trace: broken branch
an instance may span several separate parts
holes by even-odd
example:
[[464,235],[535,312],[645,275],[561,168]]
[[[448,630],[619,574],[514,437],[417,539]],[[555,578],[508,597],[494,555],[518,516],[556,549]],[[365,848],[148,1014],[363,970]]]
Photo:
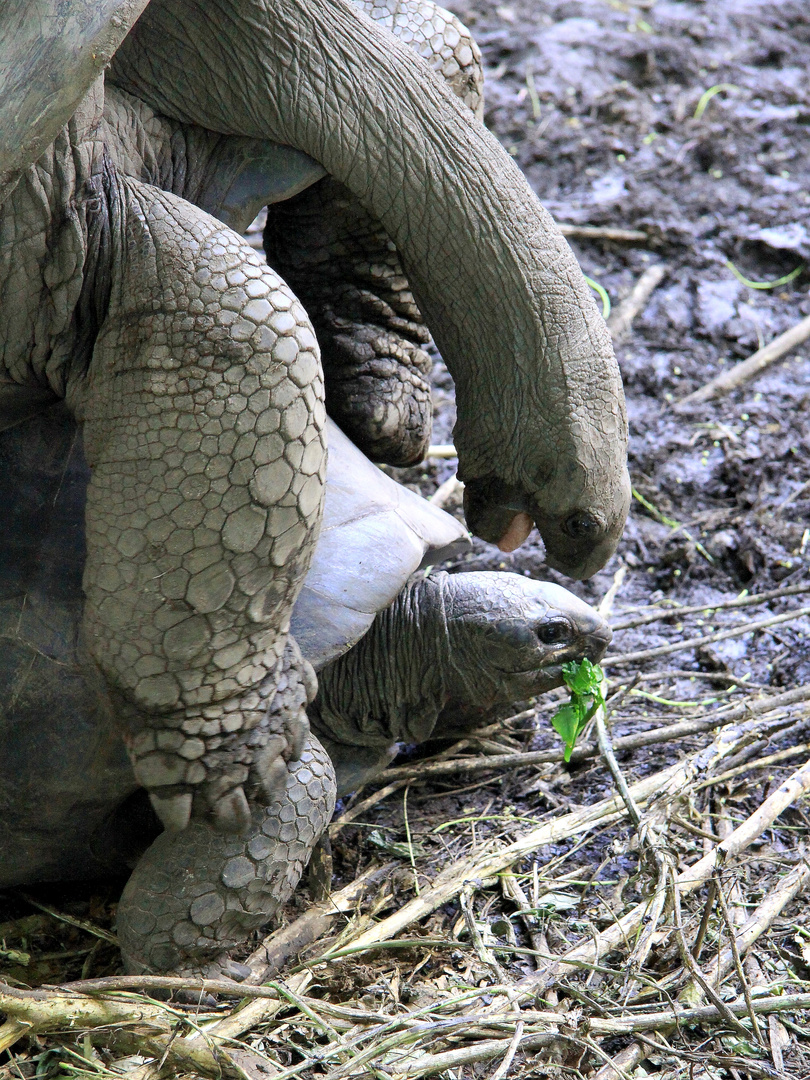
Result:
[[750,357],[717,376],[700,388],[674,404],[673,408],[679,412],[688,407],[728,393],[738,388],[755,377],[766,368],[787,354],[810,337],[810,316],[807,316],[797,324],[757,351]]

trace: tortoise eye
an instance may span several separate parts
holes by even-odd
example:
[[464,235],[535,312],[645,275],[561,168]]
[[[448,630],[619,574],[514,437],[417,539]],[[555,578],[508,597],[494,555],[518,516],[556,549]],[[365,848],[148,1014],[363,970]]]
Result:
[[564,531],[573,539],[580,539],[585,538],[591,535],[599,529],[599,524],[595,518],[590,513],[583,511],[574,511],[566,520],[563,526]]
[[557,619],[540,625],[536,632],[537,639],[543,644],[559,644],[566,643],[570,638],[570,628],[568,623],[562,619]]

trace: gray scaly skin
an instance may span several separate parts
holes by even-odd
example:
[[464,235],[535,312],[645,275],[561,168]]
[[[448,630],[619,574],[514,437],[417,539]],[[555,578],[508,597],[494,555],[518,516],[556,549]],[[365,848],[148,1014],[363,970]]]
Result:
[[[339,794],[352,791],[382,771],[402,744],[427,740],[450,705],[455,725],[464,714],[472,723],[487,707],[540,694],[562,683],[561,664],[584,657],[599,661],[612,636],[598,613],[562,588],[511,574],[481,572],[452,575],[441,573],[409,585],[388,608],[378,614],[367,634],[351,650],[319,672],[319,692],[307,711],[319,741],[312,739],[290,770],[285,795],[253,813],[251,828],[242,836],[227,836],[195,822],[179,834],[163,833],[142,858],[127,885],[119,905],[118,932],[126,965],[132,971],[185,970],[212,976],[223,970],[239,977],[240,969],[229,961],[227,951],[268,920],[293,891],[313,846],[328,822],[334,803],[335,772]],[[282,693],[298,706],[303,709],[306,689],[292,680]]]
[[[430,441],[432,421],[429,355],[423,350],[430,336],[412,293],[398,253],[387,234],[344,185],[328,177],[295,198],[270,206],[263,240],[269,262],[286,277],[309,312],[321,346],[328,412],[371,460],[406,466],[423,459]],[[483,116],[483,74],[478,47],[467,29],[452,13],[424,0],[355,0],[357,7],[416,51],[480,120]]]
[[611,631],[596,611],[561,588],[508,573],[476,572],[451,575],[441,572],[406,587],[390,607],[378,615],[369,631],[353,649],[319,673],[319,691],[309,710],[311,725],[335,763],[339,794],[347,793],[379,773],[397,752],[399,743],[421,743],[430,737],[440,717],[452,716],[453,728],[477,722],[492,706],[530,697],[562,684],[562,664],[585,657],[598,662],[611,640]]
[[[318,740],[310,736],[285,773],[274,797],[266,800],[262,791],[250,791],[251,818],[249,826],[238,835],[212,829],[197,819],[180,832],[163,832],[140,859],[123,892],[118,908],[117,929],[125,967],[133,973],[183,971],[213,977],[223,972],[238,978],[247,973],[231,961],[228,953],[268,921],[293,893],[314,847],[331,818],[335,800],[335,779],[332,763]],[[304,685],[288,655],[268,719],[272,725],[275,713],[298,714],[302,725],[306,725],[306,706],[315,684]]]
[[[459,453],[459,476],[465,481],[468,524],[478,535],[511,548],[525,538],[533,520],[542,532],[549,564],[573,577],[588,577],[604,564],[617,544],[629,506],[624,402],[609,336],[571,252],[510,158],[441,79],[435,79],[413,51],[342,0],[287,0],[269,7],[264,0],[210,0],[202,9],[176,0],[152,0],[112,62],[111,79],[163,115],[224,133],[285,143],[316,159],[381,224],[398,251],[414,296],[456,382],[458,413],[455,440]],[[227,78],[229,54],[240,56],[240,79]],[[213,69],[223,67],[216,100],[209,93]]]
[[[264,244],[269,263],[290,283],[311,318],[321,347],[328,412],[371,459],[402,466],[422,459],[429,443],[432,419],[429,358],[422,348],[431,337],[414,299],[393,242],[344,186],[327,177],[301,194],[270,206]],[[146,104],[110,84],[105,95],[105,143],[119,171],[182,196],[243,232],[259,205],[273,200],[272,177],[279,168],[279,146],[255,140],[224,136],[160,116]],[[357,6],[419,53],[480,119],[483,109],[483,78],[479,50],[466,28],[448,12],[425,0],[405,0],[385,6],[366,0],[355,0]],[[246,202],[236,207],[228,196],[235,188]]]
[[[28,169],[5,204],[0,219],[0,292],[4,317],[0,381],[64,399],[84,428],[85,450],[93,472],[87,498],[84,637],[91,658],[104,677],[117,719],[124,725],[139,780],[149,789],[166,827],[182,828],[191,813],[209,815],[223,828],[241,828],[251,817],[243,787],[250,773],[272,793],[282,779],[277,765],[294,759],[308,732],[297,716],[259,733],[281,666],[289,615],[315,543],[325,473],[324,412],[317,341],[303,309],[286,285],[239,236],[186,201],[116,172],[102,142],[102,88],[98,83],[49,152]],[[41,221],[41,227],[20,235],[19,221]],[[48,219],[61,222],[55,235]],[[29,288],[40,277],[41,292]]]

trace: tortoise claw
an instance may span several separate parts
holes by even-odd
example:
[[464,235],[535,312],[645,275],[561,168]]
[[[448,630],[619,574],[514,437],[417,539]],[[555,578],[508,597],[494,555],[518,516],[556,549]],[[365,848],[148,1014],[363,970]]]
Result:
[[246,797],[243,788],[240,786],[232,789],[226,794],[217,800],[213,807],[213,815],[215,828],[219,831],[225,832],[242,833],[248,829],[251,823],[251,811]]
[[275,802],[285,790],[288,774],[288,766],[282,757],[278,756],[260,771],[261,788],[268,804]]
[[192,806],[192,793],[185,793],[162,797],[154,793],[150,793],[149,797],[152,805],[167,832],[180,832],[189,824]]
[[[289,754],[289,760],[299,760],[305,744],[310,734],[310,727],[305,712],[303,715],[298,717],[294,722],[289,725],[287,732],[287,738],[290,749]],[[317,693],[317,683],[315,683],[315,689]],[[314,694],[313,697],[307,700],[314,700]]]

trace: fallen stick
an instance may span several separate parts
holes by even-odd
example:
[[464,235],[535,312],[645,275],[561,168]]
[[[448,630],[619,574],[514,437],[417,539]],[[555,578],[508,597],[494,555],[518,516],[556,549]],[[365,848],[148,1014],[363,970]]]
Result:
[[594,1076],[592,1080],[624,1080],[624,1077],[632,1075],[636,1066],[649,1054],[649,1048],[644,1046],[637,1042],[634,1042],[616,1053],[610,1061],[604,1063]]
[[[717,868],[722,867],[728,858],[744,850],[793,802],[810,789],[810,761],[780,785],[765,802],[728,837],[716,846],[694,865],[681,872],[675,881],[682,893],[691,892],[710,879]],[[593,939],[574,947],[558,958],[544,972],[525,976],[517,985],[522,992],[536,993],[539,984],[544,985],[556,978],[570,965],[596,963],[599,957],[617,948],[635,935],[647,914],[648,902],[642,902]]]
[[663,264],[657,263],[647,268],[641,275],[629,294],[617,307],[611,314],[607,320],[607,326],[615,342],[628,332],[634,319],[645,307],[652,293],[663,279],[666,273],[666,269]]
[[186,1038],[169,1036],[158,1037],[121,1027],[112,1029],[103,1027],[89,1031],[88,1040],[94,1046],[103,1047],[116,1058],[135,1057],[150,1059],[130,1076],[143,1080],[160,1077],[188,1075],[209,1077],[213,1080],[246,1080],[251,1075],[261,1075],[255,1065],[260,1064],[265,1077],[272,1077],[271,1064],[267,1058],[246,1049],[241,1049],[241,1054],[249,1058],[256,1071],[249,1074],[242,1065],[233,1059],[227,1049],[212,1042],[192,1044]]
[[700,403],[725,394],[741,386],[755,377],[766,368],[805,341],[810,335],[810,315],[806,317],[745,360],[740,362],[711,380],[702,387],[675,403],[672,408],[676,411],[680,411],[694,404]]
[[[216,1052],[203,1041],[189,1047],[186,1039],[172,1037],[172,1030],[176,1021],[183,1018],[168,1007],[162,1007],[144,1000],[103,998],[62,990],[23,990],[0,983],[0,1009],[10,1020],[2,1027],[7,1030],[9,1022],[24,1025],[26,1032],[37,1033],[66,1031],[72,1034],[85,1029],[94,1029],[94,1040],[128,1054],[153,1055],[158,1061],[166,1057],[178,1071],[190,1071],[213,1077],[225,1076],[238,1080],[244,1080],[244,1075],[225,1054]],[[103,1029],[96,1038],[95,1029]]]
[[344,827],[350,824],[368,810],[372,808],[384,799],[400,790],[411,782],[411,778],[403,778],[395,781],[378,790],[348,809],[330,824],[328,831],[329,838],[334,839]]
[[774,599],[810,592],[810,583],[806,583],[782,588],[735,599],[712,605],[671,606],[637,614],[634,618],[612,622],[611,626],[614,631],[636,627],[660,620],[687,615],[705,613],[760,605]]
[[[225,1049],[209,1039],[175,1037],[174,1027],[185,1018],[170,1006],[135,998],[99,997],[67,988],[31,990],[22,990],[0,982],[0,1010],[10,1019],[0,1030],[8,1029],[10,1023],[24,1024],[26,1033],[91,1031],[94,1044],[110,1047],[123,1054],[151,1055],[158,1061],[168,1061],[177,1073],[196,1072],[215,1078],[224,1076],[237,1080],[244,1080],[244,1071],[230,1057]],[[87,980],[83,987],[106,992],[145,985],[171,984],[162,988],[209,992],[215,981],[151,977],[115,977],[108,980]],[[244,996],[245,990],[233,980],[217,980],[216,992]],[[267,987],[255,987],[252,992],[268,995]],[[275,1005],[279,1008],[285,1004],[283,999]],[[152,1072],[147,1064],[143,1070]]]
[[[589,1017],[586,1022],[589,1035],[597,1037],[605,1037],[668,1029],[679,1023],[686,1025],[698,1025],[721,1019],[720,1011],[713,1005],[617,1018]],[[433,1075],[451,1068],[491,1060],[506,1052],[511,1038],[485,1040],[441,1053],[413,1056],[410,1060],[400,1059],[393,1070],[399,1076],[414,1078]],[[754,1012],[761,1015],[800,1011],[810,1006],[810,993],[756,998],[753,1004]],[[538,1050],[567,1037],[564,1032],[550,1031],[526,1035],[521,1044],[525,1050]],[[745,1002],[734,1001],[726,1004],[729,1010],[734,1016],[746,1016],[747,1010]],[[576,1032],[576,1020],[566,1015],[565,1023]],[[532,1017],[532,1013],[524,1011],[523,1016],[528,1022]],[[557,1014],[557,1024],[563,1019]]]
[[741,689],[759,690],[768,693],[773,693],[774,688],[766,684],[753,682],[746,677],[738,677],[726,672],[712,672],[684,669],[662,669],[655,672],[637,673],[636,679],[637,683],[650,682],[663,682],[678,679],[685,679],[698,680],[721,683],[727,683],[726,689],[733,687]]
[[[690,1025],[721,1018],[720,1011],[713,1005],[651,1013],[640,1013],[633,1016],[612,1018],[588,1017],[588,1023],[591,1033],[600,1037],[664,1029],[678,1023]],[[798,1011],[810,1007],[810,993],[756,998],[753,1001],[753,1011],[759,1015],[782,1012]],[[745,1000],[736,1000],[725,1003],[730,1012],[739,1018],[747,1015],[748,1009]]]
[[[735,938],[736,947],[739,954],[744,955],[761,935],[768,930],[787,904],[793,900],[807,885],[810,880],[810,865],[802,863],[786,874],[775,890],[769,893],[737,931]],[[733,951],[730,944],[724,947],[713,961],[702,968],[704,976],[716,985],[729,974],[734,965]]]
[[0,1009],[8,1018],[28,1025],[33,1031],[42,1032],[91,1028],[104,1025],[133,1024],[161,1033],[170,1031],[175,1018],[166,1008],[146,1001],[139,1002],[97,998],[63,989],[45,990],[22,990],[0,981]]
[[[705,716],[701,716],[621,737],[613,740],[614,751],[619,752],[673,741],[697,734],[702,734],[732,723],[751,715],[760,715],[810,700],[810,684],[772,697],[751,701]],[[471,773],[500,767],[516,768],[563,761],[562,749],[549,750],[493,755],[458,760],[421,762],[415,765],[391,767],[382,775],[391,783],[409,779]],[[600,750],[595,742],[580,743],[572,752],[571,761],[576,762],[597,756]],[[783,726],[793,723],[795,718],[787,718],[779,723]]]
[[[484,851],[451,864],[415,897],[400,909],[350,941],[353,948],[367,948],[393,937],[406,927],[455,897],[460,891],[467,880],[490,880],[539,846],[570,838],[599,824],[603,825],[621,819],[624,815],[624,805],[620,796],[602,800],[594,805],[565,815],[531,830],[512,843],[496,851]],[[634,799],[640,803],[652,797],[662,784],[679,766],[675,765],[632,786],[630,790]],[[330,959],[328,951],[321,959]]]
[[8,1049],[31,1030],[30,1024],[11,1019],[0,1025],[0,1053]]
[[640,230],[628,229],[605,226],[597,226],[562,224],[558,223],[557,228],[563,236],[597,239],[604,239],[628,242],[643,242],[649,239],[648,234]]
[[[407,1061],[403,1059],[398,1061],[395,1066],[395,1076],[415,1078],[426,1076],[430,1076],[453,1069],[460,1069],[465,1065],[489,1061],[507,1052],[511,1041],[509,1038],[500,1040],[482,1040],[469,1046],[461,1047],[435,1054],[422,1054]],[[522,1045],[524,1049],[536,1050],[552,1045],[559,1040],[559,1033],[552,1032],[523,1038]]]
[[451,499],[457,494],[463,492],[464,485],[458,478],[455,473],[451,477],[444,481],[430,497],[428,501],[440,508],[444,508]]
[[714,786],[749,772],[782,762],[792,757],[799,756],[810,751],[810,743],[802,743],[796,746],[789,747],[753,761],[748,761],[743,764],[727,770],[720,774],[701,782],[695,786],[695,793],[709,786]]
[[611,667],[632,663],[637,663],[665,655],[742,635],[810,615],[810,606],[808,606],[765,619],[740,625],[706,635],[696,636],[650,649],[610,656],[601,661],[601,667]]
[[310,906],[305,913],[288,925],[268,935],[246,961],[252,973],[244,982],[250,985],[257,985],[279,970],[290,957],[324,935],[331,929],[335,916],[355,911],[368,891],[387,877],[397,864],[390,861],[382,866],[371,866],[349,885],[331,895],[325,900]]
[[[82,995],[110,994],[120,992],[155,991],[185,992],[191,994],[220,994],[233,997],[263,998],[278,999],[278,990],[272,986],[254,985],[227,978],[212,979],[189,976],[164,976],[143,974],[112,976],[67,983],[44,991],[54,1002],[61,995],[67,1000],[75,1001],[83,1010]],[[94,1019],[95,1014],[90,1009],[87,1026],[96,1026],[101,1023],[116,1022],[121,1018],[106,1020],[101,1013]],[[129,1022],[134,1022],[131,1007],[126,1015]],[[0,982],[0,993],[9,989]],[[109,999],[124,1005],[124,999]],[[146,1019],[151,1022],[151,1013],[146,1012]],[[165,1012],[156,1006],[161,1016]],[[94,1001],[108,1000],[92,997]],[[32,1017],[38,1014],[31,1010]],[[148,1005],[156,1003],[143,1002]]]
[[[500,850],[478,853],[450,865],[416,896],[399,910],[347,942],[355,949],[362,949],[392,938],[406,927],[455,897],[468,880],[490,880],[538,847],[580,834],[597,824],[607,824],[623,817],[626,812],[624,799],[617,795],[538,826]],[[764,726],[762,720],[751,719],[731,731],[723,730],[710,746],[660,772],[635,783],[628,789],[631,800],[639,805],[660,797],[673,798],[690,782],[696,771],[708,769],[743,743],[750,740],[758,724]],[[513,762],[519,755],[506,755]],[[810,765],[808,765],[808,786],[810,786]],[[321,959],[328,959],[331,952],[326,952]]]

